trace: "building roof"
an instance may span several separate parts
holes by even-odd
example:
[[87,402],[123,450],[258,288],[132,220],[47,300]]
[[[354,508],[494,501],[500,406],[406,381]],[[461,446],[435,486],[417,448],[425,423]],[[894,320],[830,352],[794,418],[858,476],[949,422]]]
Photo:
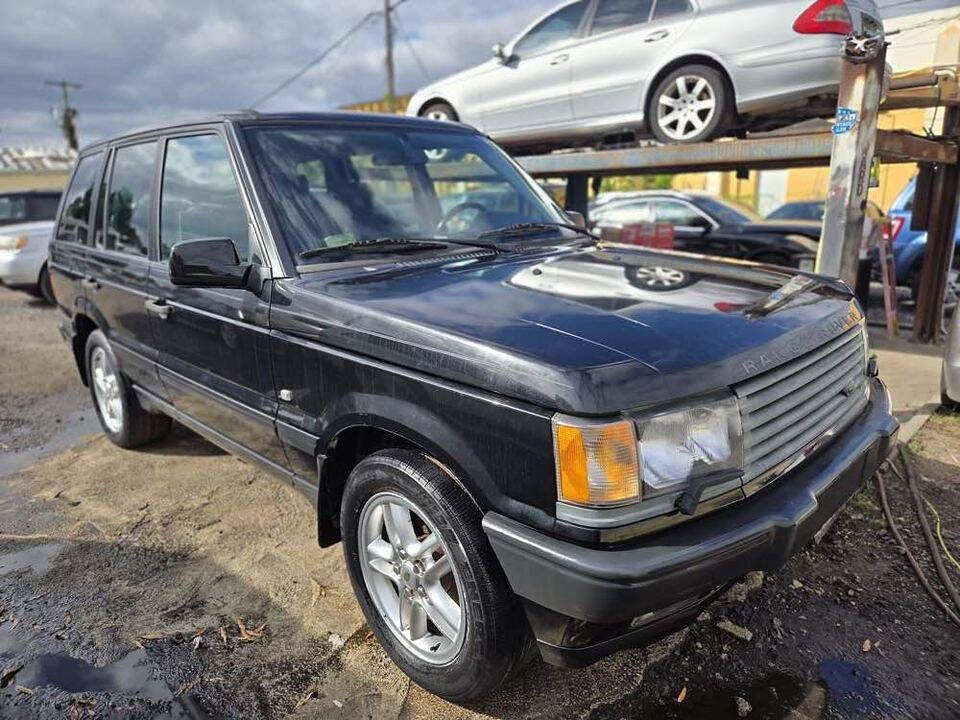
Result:
[[0,173],[19,173],[68,172],[76,158],[77,153],[69,149],[59,149],[36,147],[0,147]]

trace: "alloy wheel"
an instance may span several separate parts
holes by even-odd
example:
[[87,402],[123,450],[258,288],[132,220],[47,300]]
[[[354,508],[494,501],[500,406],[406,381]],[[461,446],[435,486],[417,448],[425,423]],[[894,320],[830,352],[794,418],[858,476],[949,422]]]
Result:
[[366,588],[376,610],[392,634],[408,650],[422,660],[437,665],[447,664],[455,658],[464,642],[466,624],[461,604],[462,582],[447,545],[424,511],[407,498],[392,492],[382,492],[369,499],[361,512],[358,536],[358,553]]
[[123,422],[123,406],[121,396],[121,388],[118,375],[112,368],[105,351],[102,347],[95,347],[91,355],[91,370],[94,394],[103,421],[111,433],[117,434],[122,430]]
[[687,276],[683,272],[672,268],[657,266],[643,267],[636,268],[635,275],[637,282],[642,286],[653,289],[664,289],[678,286],[685,282]]
[[708,80],[696,75],[682,75],[660,95],[657,105],[657,121],[664,134],[673,140],[682,141],[693,139],[702,133],[710,123],[717,111],[717,97],[714,89]]

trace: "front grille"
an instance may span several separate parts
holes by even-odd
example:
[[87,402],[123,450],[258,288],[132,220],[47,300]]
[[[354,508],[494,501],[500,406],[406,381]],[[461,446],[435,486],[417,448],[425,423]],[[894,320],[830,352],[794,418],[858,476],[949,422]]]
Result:
[[865,391],[866,373],[863,334],[858,326],[819,348],[754,378],[734,386],[734,391],[739,399],[743,429],[744,483],[777,474],[794,462],[809,445],[819,438],[848,424],[863,410],[867,402]]

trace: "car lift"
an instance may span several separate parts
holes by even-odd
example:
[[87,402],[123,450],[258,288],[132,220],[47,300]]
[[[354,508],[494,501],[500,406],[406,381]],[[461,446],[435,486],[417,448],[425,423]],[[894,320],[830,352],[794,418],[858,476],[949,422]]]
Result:
[[[927,250],[914,326],[914,337],[921,342],[939,343],[942,335],[942,309],[954,244],[956,215],[960,198],[960,165],[957,158],[960,129],[960,47],[956,48],[956,64],[896,75],[891,81],[885,101],[881,102],[885,60],[885,43],[850,39],[844,41],[844,59],[836,120],[831,132],[802,133],[790,128],[749,138],[682,145],[656,145],[623,149],[562,152],[515,158],[533,176],[539,178],[567,178],[566,208],[587,214],[589,181],[593,177],[716,171],[738,171],[830,166],[830,182],[817,267],[821,272],[839,277],[854,285],[871,166],[875,155],[882,163],[917,163],[921,169],[913,215],[915,228],[928,230]],[[946,108],[943,135],[924,137],[904,132],[877,129],[878,111],[907,108]]]

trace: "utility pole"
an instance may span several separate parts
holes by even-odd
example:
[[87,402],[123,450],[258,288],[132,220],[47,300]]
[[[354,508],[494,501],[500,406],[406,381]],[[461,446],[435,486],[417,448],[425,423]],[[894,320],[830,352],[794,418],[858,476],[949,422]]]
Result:
[[65,80],[48,80],[44,82],[47,85],[60,87],[62,91],[62,107],[60,115],[60,121],[61,129],[67,142],[69,148],[75,151],[78,150],[78,143],[75,120],[77,115],[77,110],[70,105],[69,100],[69,90],[83,88],[82,84],[70,82]]
[[385,60],[387,79],[387,91],[386,102],[390,113],[395,111],[396,90],[395,83],[395,72],[393,48],[393,39],[392,18],[391,14],[393,10],[389,0],[384,0],[385,45],[386,49]]

